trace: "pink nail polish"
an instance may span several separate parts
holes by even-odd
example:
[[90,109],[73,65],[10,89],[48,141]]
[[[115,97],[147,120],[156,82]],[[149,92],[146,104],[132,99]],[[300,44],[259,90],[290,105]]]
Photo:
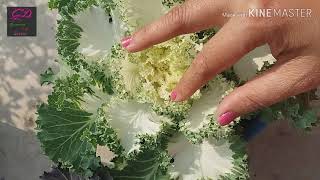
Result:
[[173,92],[171,92],[170,98],[173,102],[176,98],[177,96],[177,94],[174,90]]
[[228,125],[230,123],[236,118],[239,116],[235,113],[233,112],[227,112],[223,114],[218,118],[219,125],[220,124],[222,126]]
[[132,42],[132,38],[130,37],[125,37],[127,38],[123,38],[121,41],[121,43],[122,47],[127,48],[130,44]]

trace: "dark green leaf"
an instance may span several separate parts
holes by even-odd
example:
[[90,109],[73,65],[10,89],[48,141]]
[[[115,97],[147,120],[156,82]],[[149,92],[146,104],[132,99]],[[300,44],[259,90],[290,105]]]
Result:
[[49,68],[42,74],[40,74],[40,84],[42,85],[46,84],[50,84],[53,83],[54,79],[55,81],[54,74],[54,73],[52,69],[50,68]]
[[87,130],[94,131],[95,121],[94,117],[91,116],[92,114],[83,111],[69,106],[66,102],[64,106],[60,111],[55,108],[49,106],[43,103],[38,109],[37,128],[40,130],[37,135],[41,142],[44,152],[55,162],[61,162],[64,166],[72,168],[86,176],[92,176],[92,170],[96,169],[99,165],[99,161],[95,154],[95,146],[83,137],[83,133]]

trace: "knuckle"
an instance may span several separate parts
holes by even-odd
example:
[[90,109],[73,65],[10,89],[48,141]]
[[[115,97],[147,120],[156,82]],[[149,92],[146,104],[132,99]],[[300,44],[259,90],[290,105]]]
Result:
[[200,53],[199,53],[196,59],[192,62],[192,66],[194,70],[196,76],[200,78],[201,79],[208,79],[210,76],[210,72],[208,63],[208,59],[204,54]]
[[132,36],[135,40],[136,41],[138,41],[137,45],[138,44],[142,42],[145,43],[143,44],[150,43],[150,38],[147,38],[152,32],[151,26],[146,26],[142,28],[134,33]]
[[176,31],[184,31],[187,23],[186,22],[187,17],[187,13],[186,9],[184,5],[179,5],[175,7],[167,14],[167,16],[166,21],[167,19],[167,25],[169,25],[173,26]]
[[[244,114],[255,111],[259,109],[265,108],[269,106],[270,105],[268,101],[262,98],[262,96],[258,96],[257,93],[257,91],[259,90],[254,88],[246,86],[246,84],[242,86],[235,89],[230,95],[236,102],[237,104],[237,112],[241,114]],[[248,89],[248,88],[250,88],[249,92]],[[258,93],[258,94],[262,94],[260,93]]]
[[244,42],[246,43],[244,47],[244,51],[250,51],[258,46],[262,45],[262,44],[266,43],[267,39],[268,32],[268,28],[265,27],[264,23],[260,22],[261,21],[254,22],[249,19],[241,22],[241,26],[238,27],[241,28],[242,32],[245,32],[246,36],[245,35],[246,39]]
[[139,31],[138,32],[136,35],[138,34],[142,37],[145,37],[142,35],[145,35],[149,33],[150,29],[151,28],[147,26],[145,27],[144,27]]
[[249,32],[254,33],[252,34],[261,33],[259,34],[263,33],[267,33],[264,31],[267,30],[266,26],[267,26],[265,21],[258,18],[246,18],[245,20],[241,22],[243,30]]
[[246,94],[246,92],[242,97],[244,104],[244,108],[248,110],[246,111],[249,112],[259,109],[265,108],[269,106],[269,103],[259,98],[259,96],[254,95],[250,94]]
[[263,28],[263,24],[260,19],[250,18],[248,19],[246,20],[248,21],[243,22],[243,27],[247,30],[253,31],[253,32],[262,30]]

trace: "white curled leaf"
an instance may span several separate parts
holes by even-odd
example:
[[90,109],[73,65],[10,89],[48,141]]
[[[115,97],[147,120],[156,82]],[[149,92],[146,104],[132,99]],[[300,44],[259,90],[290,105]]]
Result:
[[171,174],[175,176],[179,176],[179,180],[196,180],[204,178],[218,179],[222,175],[229,173],[231,173],[233,166],[233,157],[234,152],[230,148],[230,143],[225,140],[220,140],[218,141],[212,138],[206,139],[200,144],[193,144],[184,137],[180,135],[175,142],[169,143],[168,152],[174,158],[173,166],[171,170]]

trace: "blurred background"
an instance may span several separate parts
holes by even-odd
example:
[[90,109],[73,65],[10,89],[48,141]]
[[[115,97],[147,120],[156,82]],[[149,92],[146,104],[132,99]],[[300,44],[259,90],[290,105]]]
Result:
[[[40,146],[35,134],[36,105],[46,100],[46,96],[50,93],[50,86],[41,87],[39,83],[39,74],[43,72],[50,66],[54,66],[54,60],[57,56],[55,41],[56,12],[48,10],[47,2],[43,0],[1,0],[0,5],[0,180],[38,180],[40,175],[45,171],[49,171],[53,163],[42,153]],[[248,147],[250,166],[251,179],[256,180],[320,180],[320,175],[319,166],[320,156],[320,128],[315,128],[308,134],[300,132],[288,126],[287,121],[273,123],[250,140]],[[7,37],[6,28],[6,6],[37,6],[37,37]],[[241,60],[234,69],[241,73],[244,78],[249,78],[255,73],[242,70],[251,66],[257,66],[258,62],[263,60],[274,61],[267,46],[263,46],[256,49]],[[315,101],[312,106],[320,110],[320,103]]]

